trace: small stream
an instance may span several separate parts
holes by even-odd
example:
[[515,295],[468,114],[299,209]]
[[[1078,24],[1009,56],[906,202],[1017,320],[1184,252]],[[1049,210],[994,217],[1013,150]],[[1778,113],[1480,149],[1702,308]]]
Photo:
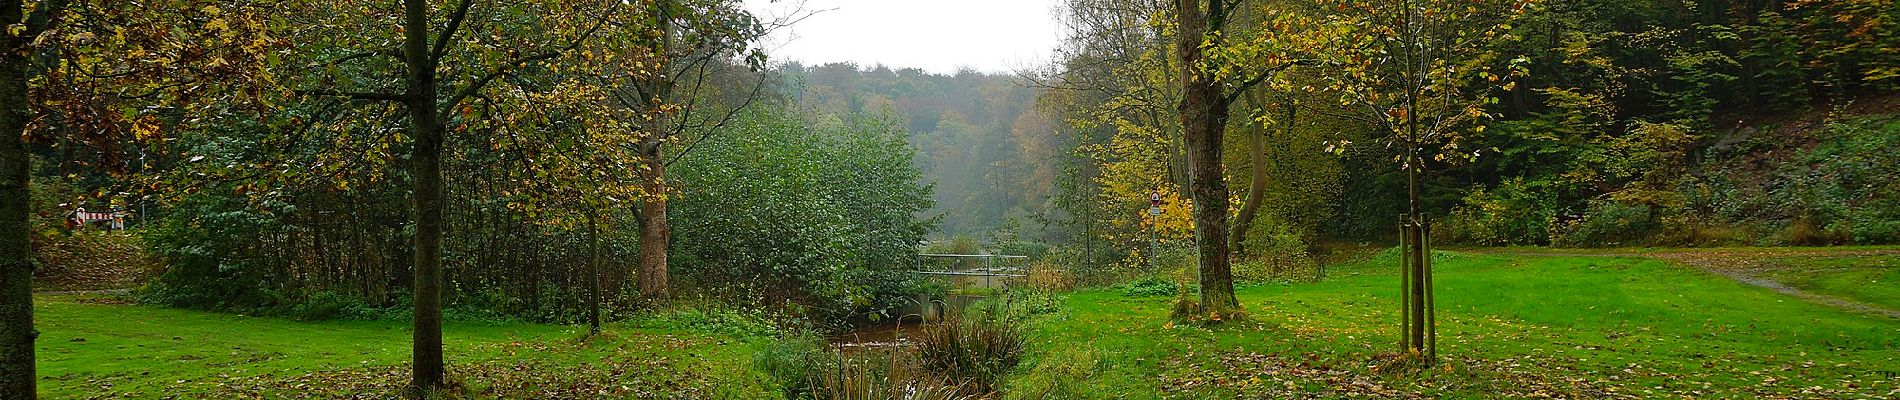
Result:
[[911,345],[912,339],[923,333],[930,325],[940,322],[945,314],[957,314],[966,307],[987,296],[961,295],[952,295],[944,300],[928,302],[900,312],[904,316],[891,322],[883,322],[857,327],[845,332],[833,335],[826,339],[832,348],[848,353],[860,351],[906,347]]
[[911,345],[912,339],[921,334],[929,325],[913,317],[904,319],[902,324],[894,323],[882,323],[855,328],[847,332],[831,336],[827,339],[831,347],[847,353],[862,351],[906,347]]

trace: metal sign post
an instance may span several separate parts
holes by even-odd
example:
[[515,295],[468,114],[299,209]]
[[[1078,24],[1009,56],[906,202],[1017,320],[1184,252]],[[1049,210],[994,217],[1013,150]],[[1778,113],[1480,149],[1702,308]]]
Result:
[[1159,192],[1156,191],[1151,194],[1149,211],[1150,219],[1151,243],[1148,263],[1151,270],[1156,267],[1154,260],[1158,255],[1158,232],[1159,216],[1161,213],[1162,198]]

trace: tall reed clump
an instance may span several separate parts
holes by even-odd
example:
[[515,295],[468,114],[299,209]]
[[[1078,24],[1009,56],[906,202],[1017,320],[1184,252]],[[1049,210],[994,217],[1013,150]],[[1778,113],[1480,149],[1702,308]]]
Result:
[[927,328],[916,338],[917,354],[925,369],[978,393],[992,393],[1005,374],[1020,363],[1025,349],[1024,332],[1008,318],[955,318]]
[[768,347],[757,356],[754,366],[774,378],[787,399],[836,400],[964,400],[977,398],[970,389],[931,375],[925,370],[915,355],[900,349],[871,350],[848,352],[826,349],[822,341],[806,338],[783,340]]
[[809,376],[813,398],[817,400],[960,400],[975,399],[964,386],[956,385],[930,375],[921,368],[915,358],[898,351],[883,352],[863,352],[839,356],[834,363],[818,365],[816,370]]

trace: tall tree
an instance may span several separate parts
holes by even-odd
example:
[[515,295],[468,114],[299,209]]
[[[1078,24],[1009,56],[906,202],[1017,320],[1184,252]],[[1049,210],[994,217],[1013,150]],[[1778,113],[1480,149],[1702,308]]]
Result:
[[1189,168],[1189,190],[1193,205],[1199,264],[1202,304],[1210,320],[1219,320],[1240,313],[1240,306],[1234,294],[1228,238],[1229,194],[1222,165],[1223,143],[1232,105],[1249,89],[1296,63],[1282,52],[1266,47],[1230,45],[1247,41],[1232,39],[1228,27],[1240,2],[1217,0],[1177,0],[1172,14],[1177,31],[1175,45],[1181,68],[1179,79],[1182,90],[1177,110],[1182,127]]
[[[1509,39],[1510,22],[1535,0],[1414,0],[1380,3],[1329,0],[1320,10],[1330,10],[1318,18],[1310,31],[1323,34],[1320,54],[1334,73],[1329,77],[1348,116],[1379,129],[1384,138],[1400,150],[1395,158],[1406,176],[1406,203],[1401,225],[1404,254],[1402,347],[1409,352],[1429,357],[1435,352],[1435,329],[1430,261],[1428,253],[1429,229],[1422,209],[1419,177],[1428,161],[1444,163],[1478,156],[1458,149],[1459,139],[1483,132],[1482,120],[1490,116],[1483,107],[1496,102],[1490,90],[1515,86],[1509,78],[1521,74],[1526,59],[1505,57],[1488,44]],[[1437,150],[1428,159],[1426,151]]]
[[645,53],[656,55],[651,72],[628,75],[609,84],[616,102],[630,112],[633,127],[644,134],[634,145],[641,164],[636,171],[643,194],[636,215],[639,232],[639,287],[644,297],[657,300],[665,299],[669,285],[668,252],[671,230],[667,216],[667,167],[691,151],[695,144],[715,134],[758,97],[766,76],[762,74],[748,92],[720,94],[716,82],[708,82],[710,77],[731,72],[727,69],[740,65],[755,71],[763,68],[765,54],[753,45],[767,33],[767,27],[733,0],[656,0],[647,3],[645,12],[650,28],[640,43]]
[[[413,222],[413,302],[415,306],[411,372],[414,389],[425,391],[441,388],[446,384],[442,350],[441,307],[443,274],[441,261],[444,215],[443,149],[452,115],[476,113],[463,107],[467,100],[485,96],[483,91],[496,81],[535,71],[546,62],[568,55],[585,43],[614,16],[621,2],[543,3],[484,4],[482,10],[475,9],[480,0],[459,0],[440,23],[431,17],[436,8],[426,0],[402,1],[399,49],[371,48],[326,63],[335,65],[361,59],[396,56],[404,71],[393,87],[363,91],[308,89],[305,94],[397,103],[407,116],[406,131],[412,142],[407,167],[412,186],[411,207]],[[462,34],[473,24],[487,29],[479,34]],[[444,60],[459,62],[448,73],[444,73]],[[456,120],[457,127],[465,127],[468,121]],[[548,14],[568,16],[562,19]]]
[[119,173],[129,169],[121,148],[129,141],[140,145],[157,139],[162,130],[196,126],[207,111],[241,112],[261,104],[260,88],[269,87],[266,55],[282,42],[271,37],[264,23],[242,1],[181,4],[172,0],[153,1],[147,6],[168,12],[134,9],[112,2],[55,0],[35,2],[29,13],[23,1],[0,1],[0,20],[13,21],[0,39],[0,182],[0,399],[34,397],[33,331],[31,297],[32,257],[28,242],[29,157],[25,142],[36,139],[89,147],[99,152],[98,162],[90,165],[106,173]]
[[36,399],[34,342],[38,334],[33,322],[32,291],[33,257],[29,243],[29,157],[23,140],[30,120],[28,82],[31,57],[35,54],[34,41],[49,29],[66,6],[66,1],[40,1],[28,16],[22,0],[0,1],[0,20],[9,23],[0,39],[0,399]]

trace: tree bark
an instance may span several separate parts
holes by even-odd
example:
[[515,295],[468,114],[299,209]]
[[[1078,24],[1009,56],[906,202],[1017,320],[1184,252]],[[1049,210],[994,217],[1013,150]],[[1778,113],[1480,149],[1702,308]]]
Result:
[[1230,105],[1221,92],[1222,86],[1203,70],[1204,57],[1200,45],[1209,33],[1209,19],[1220,20],[1221,0],[1210,0],[1207,13],[1203,13],[1199,0],[1177,0],[1176,18],[1179,29],[1177,48],[1182,64],[1183,96],[1178,108],[1184,131],[1191,181],[1189,186],[1198,236],[1202,303],[1211,318],[1225,318],[1240,311],[1240,307],[1234,294],[1227,239],[1228,194],[1221,166],[1223,133]]
[[428,6],[426,0],[405,0],[404,43],[404,56],[407,72],[406,108],[410,115],[410,133],[414,140],[409,168],[413,182],[412,204],[415,222],[413,263],[414,273],[414,302],[412,362],[412,384],[416,389],[425,391],[441,388],[445,384],[441,323],[441,240],[443,228],[443,205],[444,191],[441,173],[443,133],[436,105],[437,93],[434,58],[429,50],[429,27]]
[[[647,136],[641,144],[641,155],[647,167],[642,173],[642,188],[645,193],[637,218],[640,237],[639,248],[639,287],[643,298],[653,301],[664,301],[667,297],[669,281],[667,260],[670,231],[666,213],[667,206],[665,172],[666,162],[663,146],[674,134],[670,114],[662,112],[655,116],[647,128]],[[655,53],[662,55],[658,76],[651,81],[645,91],[655,107],[661,107],[670,100],[674,77],[670,73],[671,64],[670,43],[675,33],[669,10],[672,6],[672,0],[657,0],[650,5],[655,24],[660,32]]]
[[32,290],[33,258],[30,241],[30,156],[25,147],[24,136],[30,118],[28,82],[30,65],[28,55],[32,54],[31,41],[45,31],[68,6],[65,0],[40,1],[31,16],[25,14],[23,0],[0,0],[0,20],[23,22],[25,29],[16,36],[0,33],[0,400],[31,400],[37,398],[35,342],[39,334],[34,325]]
[[1407,206],[1406,219],[1412,230],[1404,246],[1409,247],[1410,266],[1409,311],[1410,316],[1408,338],[1414,352],[1423,355],[1432,351],[1424,344],[1427,333],[1428,312],[1432,311],[1428,284],[1430,280],[1425,241],[1429,227],[1424,225],[1421,208],[1421,191],[1419,179],[1423,159],[1419,151],[1421,138],[1419,132],[1418,105],[1421,89],[1421,76],[1427,72],[1426,60],[1419,50],[1421,46],[1415,25],[1417,13],[1412,1],[1407,1],[1405,18],[1407,39],[1406,64],[1406,86],[1405,101],[1406,153],[1404,166],[1407,170]]
[[666,215],[667,209],[666,189],[664,177],[665,164],[656,146],[652,153],[646,156],[650,167],[643,178],[643,188],[649,192],[641,204],[641,210],[638,215],[640,239],[640,269],[639,284],[642,296],[650,300],[664,300],[668,292],[668,242],[670,238],[670,230]]
[[[27,60],[19,53],[21,44],[18,39],[6,38],[0,56],[0,400],[36,399],[35,342],[37,335],[33,321],[31,283],[33,267],[29,239],[29,157],[22,138],[29,118],[27,83]],[[12,0],[0,5],[0,20],[17,21],[21,19],[21,1]]]
[[589,312],[590,334],[600,334],[601,326],[602,288],[599,268],[601,260],[599,250],[599,243],[598,214],[590,211],[588,217],[589,239],[589,263],[588,274],[591,285],[590,296],[591,307]]
[[[1258,132],[1248,133],[1247,138],[1251,167],[1248,191],[1241,208],[1236,217],[1231,235],[1230,246],[1234,254],[1241,256],[1249,255],[1244,245],[1264,197],[1264,192],[1268,177],[1266,165],[1265,144],[1266,126],[1260,123]],[[1259,96],[1254,97],[1254,106],[1264,108],[1266,102],[1258,100]]]

